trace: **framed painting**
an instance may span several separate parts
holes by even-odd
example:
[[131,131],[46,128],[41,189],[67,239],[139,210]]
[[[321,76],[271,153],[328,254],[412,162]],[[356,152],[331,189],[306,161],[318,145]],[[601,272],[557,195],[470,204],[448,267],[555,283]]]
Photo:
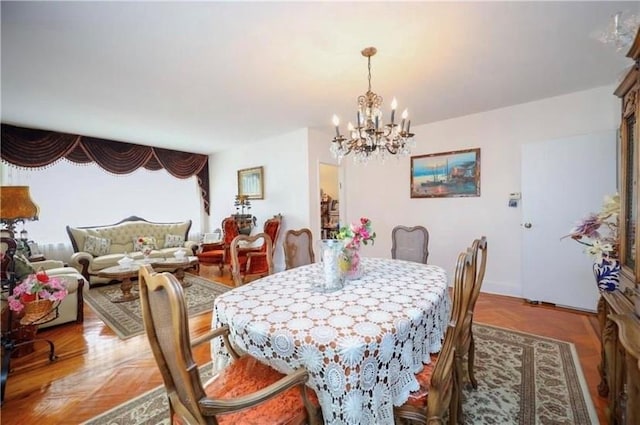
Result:
[[263,166],[238,170],[237,174],[238,186],[238,195],[242,196],[246,196],[247,199],[254,200],[259,200],[264,199],[264,191]]
[[410,193],[412,198],[459,197],[469,197],[480,196],[480,148],[471,149],[415,156],[411,156]]

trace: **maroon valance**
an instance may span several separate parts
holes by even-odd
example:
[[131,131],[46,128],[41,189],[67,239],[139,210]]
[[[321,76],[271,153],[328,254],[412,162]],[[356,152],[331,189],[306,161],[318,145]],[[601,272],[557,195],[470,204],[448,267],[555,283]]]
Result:
[[151,170],[158,170],[163,168],[173,176],[182,179],[197,176],[205,211],[209,215],[209,185],[208,156],[204,155],[90,137],[43,130],[32,129],[3,124],[1,128],[2,142],[0,154],[3,161],[20,167],[31,168],[43,167],[64,158],[76,163],[83,164],[94,162],[104,169],[115,174],[128,174],[141,167]]

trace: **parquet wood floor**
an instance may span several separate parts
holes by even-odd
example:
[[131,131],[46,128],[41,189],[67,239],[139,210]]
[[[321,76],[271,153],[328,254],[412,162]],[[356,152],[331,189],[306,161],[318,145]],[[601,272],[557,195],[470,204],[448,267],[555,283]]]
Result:
[[[48,365],[46,345],[37,345],[34,353],[12,361],[13,372],[9,375],[4,402],[0,411],[0,420],[3,425],[48,424],[78,424],[161,384],[161,378],[144,335],[122,341],[85,305],[85,323],[80,325],[70,324],[39,332],[39,336],[54,340],[59,359]],[[597,320],[593,314],[546,306],[532,306],[520,299],[482,293],[479,298],[474,319],[478,322],[567,341],[575,344],[583,371],[602,424],[606,424],[604,413],[606,401],[597,395],[598,373],[596,368],[600,358]],[[192,336],[200,334],[210,327],[211,312],[190,319]],[[202,364],[210,358],[209,345],[205,344],[194,351],[197,361]],[[215,268],[202,266],[201,275],[220,279]],[[230,282],[229,276],[225,276],[226,282]]]

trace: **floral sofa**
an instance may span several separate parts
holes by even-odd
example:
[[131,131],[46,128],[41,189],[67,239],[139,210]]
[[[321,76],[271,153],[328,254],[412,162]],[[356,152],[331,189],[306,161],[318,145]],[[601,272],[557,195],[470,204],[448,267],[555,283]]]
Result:
[[190,219],[182,222],[164,223],[150,222],[139,217],[133,216],[114,224],[97,226],[77,227],[66,226],[66,229],[71,241],[74,252],[71,257],[70,262],[72,266],[79,270],[91,285],[111,282],[106,278],[99,277],[98,273],[105,268],[118,265],[118,261],[127,254],[135,260],[144,258],[142,252],[143,246],[139,241],[143,239],[150,242],[153,248],[150,254],[150,258],[171,258],[180,249],[186,250],[188,255],[194,255],[198,247],[198,242],[188,240],[188,234],[192,223]]

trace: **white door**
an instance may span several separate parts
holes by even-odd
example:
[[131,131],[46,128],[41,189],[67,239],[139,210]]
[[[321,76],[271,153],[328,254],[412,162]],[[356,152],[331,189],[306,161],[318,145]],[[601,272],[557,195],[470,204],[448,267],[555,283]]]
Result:
[[600,211],[604,197],[616,192],[616,131],[598,133],[523,145],[522,150],[522,277],[523,295],[525,299],[592,311],[596,311],[598,292],[592,270],[592,260],[584,251],[583,246],[569,238],[559,240],[563,236],[568,234],[575,223],[590,212]]

